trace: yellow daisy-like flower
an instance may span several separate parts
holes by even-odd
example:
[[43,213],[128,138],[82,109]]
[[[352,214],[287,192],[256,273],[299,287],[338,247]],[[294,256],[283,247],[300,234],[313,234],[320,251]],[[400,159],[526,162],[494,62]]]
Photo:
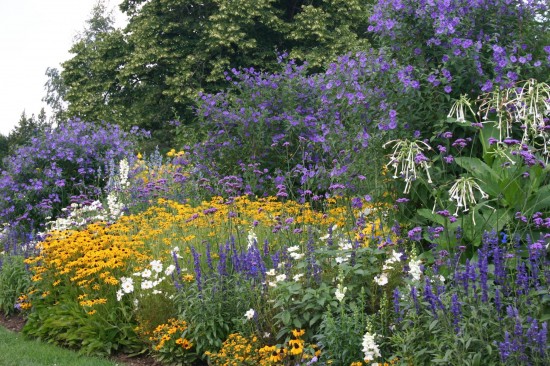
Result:
[[293,339],[295,340],[291,340],[288,342],[289,346],[289,353],[292,355],[299,355],[303,353],[303,349],[304,341],[300,339]]
[[305,329],[293,329],[292,331],[292,335],[296,338],[298,338],[302,337],[305,333]]

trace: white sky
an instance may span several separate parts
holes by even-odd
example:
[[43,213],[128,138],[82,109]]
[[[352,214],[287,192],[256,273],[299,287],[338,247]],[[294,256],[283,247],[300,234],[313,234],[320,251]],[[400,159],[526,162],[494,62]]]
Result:
[[[37,115],[44,104],[41,100],[45,95],[44,84],[48,81],[45,72],[48,67],[60,68],[60,64],[72,57],[68,51],[72,44],[75,35],[84,29],[86,20],[90,18],[91,10],[98,0],[0,0],[0,133],[7,135],[18,122],[23,111],[29,116],[33,114]],[[122,22],[123,16],[118,10],[119,0],[105,1],[109,9],[113,9],[118,22]]]

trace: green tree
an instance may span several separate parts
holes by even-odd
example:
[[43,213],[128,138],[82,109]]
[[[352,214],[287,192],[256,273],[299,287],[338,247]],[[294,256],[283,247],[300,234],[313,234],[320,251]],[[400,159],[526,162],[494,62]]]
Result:
[[4,157],[8,156],[9,152],[9,141],[7,136],[1,133],[0,134],[0,170],[4,169],[4,165],[3,163]]
[[341,54],[366,49],[369,43],[366,37],[369,1],[353,0],[308,1],[298,0],[124,0],[119,7],[128,17],[128,26],[123,30],[113,29],[112,19],[101,4],[95,7],[85,33],[71,48],[72,58],[64,63],[61,79],[66,89],[64,97],[69,104],[67,116],[75,115],[85,120],[103,120],[129,127],[135,124],[151,130],[158,141],[169,143],[171,133],[167,122],[171,120],[190,121],[193,115],[194,101],[201,92],[215,92],[229,85],[224,72],[233,68],[250,67],[274,72],[279,68],[277,55],[286,51],[291,57],[309,62],[312,70],[320,69]]
[[7,152],[11,154],[19,147],[28,144],[32,138],[40,136],[51,124],[47,121],[47,117],[43,107],[37,117],[33,114],[28,118],[25,111],[22,112],[19,122],[13,129],[6,138]]
[[121,103],[116,100],[126,94],[119,89],[121,84],[118,78],[118,70],[124,63],[125,47],[122,32],[113,28],[114,20],[111,14],[107,12],[105,5],[101,1],[93,8],[91,16],[84,31],[76,37],[75,42],[69,51],[75,56],[62,64],[63,70],[58,76],[54,70],[50,71],[50,79],[46,87],[51,86],[51,91],[47,96],[51,105],[60,97],[68,102],[67,118],[78,117],[90,121],[99,121],[103,120],[118,124],[124,116],[124,111],[120,107]]
[[48,80],[44,86],[47,95],[41,99],[52,109],[52,114],[50,118],[51,123],[66,119],[66,105],[65,98],[66,100],[67,87],[62,80],[59,69],[47,67],[45,74],[48,78]]

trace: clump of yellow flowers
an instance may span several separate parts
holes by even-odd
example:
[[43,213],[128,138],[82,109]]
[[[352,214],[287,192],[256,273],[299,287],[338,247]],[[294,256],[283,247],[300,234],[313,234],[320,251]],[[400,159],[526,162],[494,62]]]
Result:
[[293,329],[290,338],[285,345],[266,345],[262,346],[260,339],[256,336],[252,336],[246,337],[238,333],[230,334],[218,352],[207,352],[204,354],[208,357],[209,365],[216,366],[226,366],[257,365],[264,366],[287,365],[301,364],[314,358],[318,359],[320,352],[317,345],[307,343],[302,339],[305,334],[305,329]]
[[151,343],[153,352],[158,360],[169,363],[174,361],[193,360],[195,357],[193,350],[193,344],[183,336],[183,332],[187,329],[187,324],[184,320],[172,318],[167,321],[167,322],[156,327],[149,339]]

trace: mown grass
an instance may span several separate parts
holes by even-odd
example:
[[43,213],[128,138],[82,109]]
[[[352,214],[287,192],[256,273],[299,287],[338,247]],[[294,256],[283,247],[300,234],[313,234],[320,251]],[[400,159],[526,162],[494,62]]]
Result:
[[118,364],[102,359],[90,357],[80,356],[75,352],[52,345],[34,340],[27,340],[21,334],[12,332],[0,326],[0,366],[116,366]]

